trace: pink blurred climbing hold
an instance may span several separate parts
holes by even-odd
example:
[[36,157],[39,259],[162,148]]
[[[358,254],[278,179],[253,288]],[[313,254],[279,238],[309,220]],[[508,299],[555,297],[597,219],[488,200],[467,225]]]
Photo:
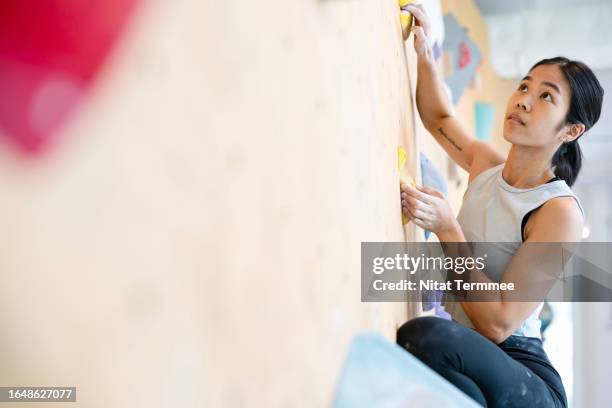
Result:
[[86,95],[100,67],[125,26],[138,0],[91,0],[83,1],[61,0],[1,0],[0,5],[0,135],[11,140],[24,152],[32,154],[42,151],[47,147],[59,130],[76,111]]
[[459,66],[460,70],[466,67],[470,64],[471,60],[471,53],[470,49],[465,42],[461,42],[459,45],[460,51]]

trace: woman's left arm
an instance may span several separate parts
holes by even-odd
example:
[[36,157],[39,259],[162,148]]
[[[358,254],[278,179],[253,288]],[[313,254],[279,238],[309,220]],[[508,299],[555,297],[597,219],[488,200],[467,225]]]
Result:
[[[531,291],[537,283],[536,274],[524,274],[525,266],[537,262],[541,264],[545,261],[537,245],[528,245],[532,243],[544,243],[577,242],[581,240],[583,222],[581,212],[575,200],[571,197],[559,197],[546,202],[531,218],[526,240],[514,256],[502,278],[502,282],[516,283],[519,287],[513,301],[502,292],[495,293],[492,298],[482,302],[472,301],[460,302],[463,309],[472,322],[477,331],[497,344],[507,338],[535,309],[539,305],[540,301],[526,301],[536,297],[532,293],[523,297],[523,301],[516,301],[516,296]],[[408,186],[402,186],[402,208],[415,224],[436,234],[441,242],[466,242],[464,235],[449,206],[442,193],[427,187],[412,188]],[[470,282],[479,282],[488,283],[492,282],[482,271],[472,270],[470,274]],[[548,288],[543,288],[541,295],[544,296]]]

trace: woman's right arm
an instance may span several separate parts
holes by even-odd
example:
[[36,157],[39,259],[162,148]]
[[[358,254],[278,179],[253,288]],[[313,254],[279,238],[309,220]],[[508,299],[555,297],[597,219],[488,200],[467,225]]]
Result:
[[469,134],[458,119],[453,115],[451,105],[444,88],[444,85],[436,69],[431,46],[428,39],[429,31],[429,20],[421,5],[409,5],[404,8],[412,13],[417,23],[412,29],[414,36],[414,46],[418,57],[416,99],[417,108],[423,124],[441,146],[456,163],[468,172],[472,173],[475,157],[479,158],[477,167],[491,167],[503,162],[504,158],[487,144],[479,141]]

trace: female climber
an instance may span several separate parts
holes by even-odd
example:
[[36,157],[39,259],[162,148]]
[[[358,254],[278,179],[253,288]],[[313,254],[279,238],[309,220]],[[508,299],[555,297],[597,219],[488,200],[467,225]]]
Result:
[[[581,240],[583,217],[581,205],[571,189],[581,168],[582,157],[578,139],[599,120],[604,92],[593,72],[583,63],[560,57],[541,60],[532,67],[509,98],[504,118],[503,136],[512,146],[505,158],[488,144],[471,136],[453,114],[442,83],[435,69],[429,39],[429,20],[421,5],[404,6],[414,17],[414,47],[418,58],[416,100],[419,114],[425,127],[454,161],[469,173],[468,185],[459,214],[456,219],[442,193],[430,188],[402,185],[401,194],[402,211],[417,225],[436,234],[442,243],[464,242],[493,242],[508,254],[506,265],[529,243],[577,242]],[[397,332],[397,343],[483,406],[498,407],[567,407],[567,401],[562,381],[542,348],[539,314],[543,303],[534,301],[510,302],[501,298],[497,301],[477,302],[459,301],[450,310],[453,321],[435,317],[420,317],[406,322]],[[514,278],[506,276],[507,269],[499,267],[483,269],[481,280],[502,281]],[[529,270],[511,271],[518,277]]]

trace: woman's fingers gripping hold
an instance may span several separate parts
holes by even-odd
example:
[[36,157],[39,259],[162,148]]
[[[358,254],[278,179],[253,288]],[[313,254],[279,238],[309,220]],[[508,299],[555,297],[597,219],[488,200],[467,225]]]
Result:
[[401,9],[408,11],[413,15],[416,20],[415,25],[423,28],[425,36],[429,37],[431,25],[427,14],[422,4],[416,4],[408,4]]
[[438,190],[428,186],[417,186],[417,189],[422,192],[440,198],[445,198],[444,194]]
[[413,198],[426,204],[432,204],[434,200],[434,198],[429,194],[421,191],[417,188],[412,188],[414,187],[406,186],[408,187],[404,190],[408,195],[409,197],[413,197]]

